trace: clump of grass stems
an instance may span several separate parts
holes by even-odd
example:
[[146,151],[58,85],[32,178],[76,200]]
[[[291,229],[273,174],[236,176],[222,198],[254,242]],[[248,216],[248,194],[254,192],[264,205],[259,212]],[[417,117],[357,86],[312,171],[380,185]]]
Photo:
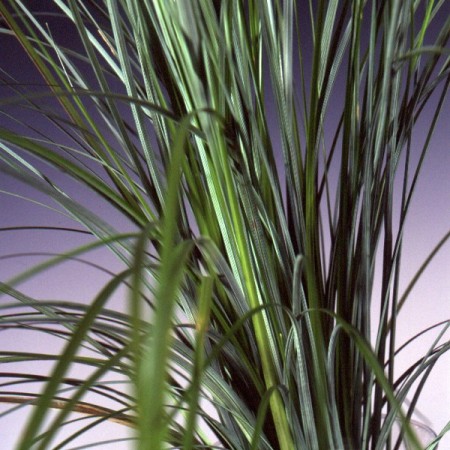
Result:
[[[402,295],[399,291],[402,240],[412,197],[448,89],[450,20],[439,17],[444,1],[319,1],[267,0],[119,1],[53,0],[58,20],[74,33],[71,48],[58,43],[59,35],[22,0],[1,2],[2,38],[13,34],[45,82],[45,88],[31,91],[3,72],[3,85],[10,87],[10,95],[1,101],[4,123],[0,129],[1,170],[41,194],[75,223],[66,233],[88,233],[89,242],[49,259],[3,284],[1,328],[30,329],[66,342],[59,353],[1,352],[2,363],[54,360],[49,376],[6,372],[0,402],[34,406],[18,446],[18,450],[62,448],[105,420],[136,428],[136,448],[152,450],[167,448],[395,450],[401,445],[391,432],[398,420],[413,449],[423,448],[409,425],[421,392],[437,360],[449,350],[448,321],[435,325],[440,334],[429,351],[399,377],[394,370],[398,348],[396,333],[400,312],[419,276],[450,236],[444,235]],[[20,291],[20,284],[68,260],[86,261],[91,251],[106,247],[123,265],[89,303],[36,299]],[[74,411],[94,419],[57,445],[55,441],[59,429],[71,420]],[[433,107],[423,148],[413,146],[414,129],[432,99]],[[133,388],[124,390],[101,382],[106,374],[120,374]],[[110,307],[111,299],[124,285],[129,295],[120,311]],[[87,379],[68,378],[68,371],[78,364],[93,368]],[[5,389],[29,382],[43,384],[39,393]],[[15,108],[21,104],[37,122],[23,123]],[[98,212],[102,201],[114,211],[114,221]],[[381,272],[380,298],[375,298],[375,271]],[[39,127],[38,119],[52,126],[60,138]],[[105,407],[101,398],[112,400],[115,407]],[[76,185],[88,195],[79,200]],[[21,232],[19,225],[2,233]],[[82,400],[99,393],[100,400]],[[442,434],[428,448],[435,448]]]

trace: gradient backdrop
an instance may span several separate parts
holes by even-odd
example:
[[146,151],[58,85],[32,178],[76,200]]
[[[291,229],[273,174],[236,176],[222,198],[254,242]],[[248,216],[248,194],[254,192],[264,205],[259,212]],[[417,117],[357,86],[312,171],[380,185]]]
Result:
[[[401,289],[405,288],[433,247],[450,228],[450,106],[448,100],[431,143],[431,148],[418,185],[405,234]],[[398,343],[402,343],[422,329],[450,318],[450,244],[446,244],[436,257],[414,289],[400,316]],[[59,253],[87,241],[88,237],[72,233],[41,230],[2,230],[0,234],[0,281],[5,280],[45,258],[42,254],[32,255],[28,253]],[[108,273],[72,260],[20,286],[22,291],[36,298],[64,299],[88,303],[109,278]],[[54,205],[42,195],[6,173],[0,173],[0,227],[35,226],[75,226],[69,218],[31,201]],[[438,363],[425,388],[419,407],[424,416],[419,418],[439,432],[450,419],[450,354]],[[0,100],[13,96],[13,91],[3,85],[12,82],[4,73],[12,75],[17,83],[29,85],[31,90],[40,92],[42,80],[28,61],[22,50],[10,35],[0,34]],[[0,126],[14,127],[28,133],[23,124],[14,123],[7,114],[12,115],[58,140],[65,139],[63,134],[42,118],[18,105],[5,105],[0,102]],[[4,331],[0,335],[0,346],[4,349],[29,351],[55,344],[54,340],[46,340],[42,334],[38,340],[33,333]],[[129,226],[111,212],[100,199],[85,194],[79,186],[65,182],[62,174],[55,174],[56,179],[66,186],[79,199],[109,221],[112,226],[122,230]],[[27,408],[22,408],[1,421],[0,434],[0,448],[10,450],[26,417]],[[427,333],[411,350],[407,350],[398,356],[398,374],[425,352],[437,333]],[[65,21],[50,16],[46,18],[55,40],[70,47],[76,45],[76,35]],[[112,271],[118,271],[121,264],[103,250],[91,255],[90,260]],[[101,439],[125,437],[128,431],[118,424],[103,428]],[[425,125],[418,124],[414,141],[414,155],[418,155],[426,135]],[[114,308],[125,308],[125,296],[116,295]],[[48,1],[37,2],[41,11],[54,11]],[[441,442],[440,450],[450,449],[450,435]],[[130,444],[124,442],[106,447],[125,450]],[[277,139],[275,115],[272,119],[274,143]],[[52,99],[41,99],[41,104],[51,107]],[[49,368],[40,366],[37,370],[45,373]],[[0,370],[4,372],[13,370],[5,365]],[[80,443],[94,441],[87,436]],[[340,98],[333,99],[339,107]],[[5,405],[0,405],[0,412],[6,409]],[[7,301],[3,295],[0,301]]]

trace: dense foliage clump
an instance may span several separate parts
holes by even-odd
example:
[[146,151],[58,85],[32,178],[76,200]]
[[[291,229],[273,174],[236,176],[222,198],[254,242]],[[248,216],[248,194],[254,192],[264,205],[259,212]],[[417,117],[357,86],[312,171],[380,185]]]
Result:
[[[93,428],[112,421],[137,430],[131,439],[139,449],[183,448],[351,450],[395,450],[404,436],[415,449],[421,446],[410,425],[420,394],[433,366],[450,347],[447,321],[433,327],[439,333],[430,350],[400,376],[394,369],[399,346],[396,335],[399,313],[417,279],[450,235],[443,236],[403,294],[399,288],[403,235],[411,200],[448,89],[450,68],[446,47],[450,32],[450,21],[441,14],[445,1],[325,1],[263,0],[121,1],[55,0],[49,10],[37,12],[26,2],[7,0],[0,4],[2,40],[15,38],[41,81],[39,89],[24,85],[2,70],[2,84],[9,94],[1,101],[0,170],[29,187],[24,196],[65,214],[67,226],[45,225],[47,231],[85,239],[82,244],[49,259],[1,284],[2,329],[36,333],[64,343],[53,350],[1,351],[1,363],[17,362],[13,372],[3,372],[0,402],[15,406],[34,404],[17,449],[65,448]],[[88,302],[38,299],[21,291],[21,283],[75,259],[110,277]],[[27,360],[54,361],[48,375],[31,374],[21,365]],[[119,263],[113,273],[90,256],[107,249]],[[429,125],[422,149],[413,144],[417,122],[426,119]],[[82,416],[75,430],[61,440],[59,430],[72,422],[74,412]],[[88,376],[73,375],[75,366],[87,369]],[[14,388],[33,382],[40,391]],[[23,232],[22,223],[1,232]],[[49,277],[49,284],[65,283],[59,277]],[[26,232],[43,231],[40,223]],[[382,274],[376,291],[375,273]],[[433,112],[423,118],[426,104]],[[392,433],[398,423],[402,433]]]

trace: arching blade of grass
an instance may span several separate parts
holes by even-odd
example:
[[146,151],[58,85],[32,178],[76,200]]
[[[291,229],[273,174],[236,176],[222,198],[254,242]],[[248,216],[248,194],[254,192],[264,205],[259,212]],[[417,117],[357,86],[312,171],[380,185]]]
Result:
[[[78,351],[79,347],[97,316],[114,291],[129,273],[125,272],[120,276],[115,277],[98,296],[81,321],[74,332],[72,337],[63,351],[60,359],[53,371],[50,379],[44,391],[41,395],[39,401],[30,418],[29,424],[25,430],[18,446],[19,450],[29,449],[33,444],[34,439],[45,417],[47,412],[51,406],[51,402],[62,379],[71,364],[74,357]],[[43,440],[39,448],[43,449],[47,447],[49,441],[52,437],[52,433],[49,433],[48,438]],[[110,365],[112,360],[117,362],[120,360],[116,357],[110,359],[109,363],[101,370],[105,372]],[[87,382],[85,386],[90,386]]]

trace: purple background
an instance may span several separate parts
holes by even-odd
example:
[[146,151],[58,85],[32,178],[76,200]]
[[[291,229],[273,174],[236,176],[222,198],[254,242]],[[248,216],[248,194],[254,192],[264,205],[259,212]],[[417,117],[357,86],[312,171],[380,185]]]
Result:
[[[449,125],[450,107],[447,101],[431,144],[431,149],[423,170],[409,216],[405,235],[401,287],[402,292],[431,250],[450,228],[450,170]],[[433,261],[412,292],[400,316],[398,327],[398,343],[403,342],[421,330],[437,322],[450,318],[450,244],[447,243]],[[77,262],[68,262],[24,284],[20,289],[36,298],[50,298],[89,302],[108,279],[107,275]],[[73,222],[61,215],[17,197],[6,195],[5,190],[46,202],[44,196],[36,193],[9,176],[2,174],[0,178],[0,227],[27,225],[74,226]],[[23,252],[61,252],[87,241],[86,237],[60,232],[38,231],[0,232],[0,256]],[[439,432],[450,419],[450,354],[440,360],[427,383],[418,408],[435,431]],[[0,35],[0,68],[14,74],[18,81],[25,83],[41,83],[39,77],[32,71],[22,51],[10,36]],[[2,348],[29,350],[56,344],[41,335],[38,342],[31,333],[4,332],[1,336]],[[1,421],[0,434],[1,448],[10,449],[23,422],[26,409],[22,409]],[[5,280],[39,261],[40,257],[23,256],[15,258],[0,259],[0,280]],[[436,333],[422,338],[419,344],[398,357],[398,373],[426,352]],[[104,217],[109,217],[113,226],[123,229],[126,224],[109,210],[99,199],[84,196],[80,187],[69,185],[72,192],[79,190],[79,196],[90,206],[95,208]],[[122,266],[105,251],[99,251],[90,257],[95,262],[116,271]],[[426,135],[427,123],[422,122],[417,127],[414,139],[414,153],[419,152]],[[53,34],[71,44],[71,35],[61,31],[59,21],[49,20]],[[104,438],[118,438],[125,429],[118,425],[110,425],[104,432]],[[114,297],[114,307],[125,308],[125,292]],[[450,435],[439,445],[442,450],[450,448]],[[12,124],[4,115],[0,115],[0,126]],[[35,121],[32,112],[20,116],[27,120]],[[127,448],[123,442],[107,448]],[[0,94],[4,99],[7,91],[0,86]],[[275,119],[272,135],[276,136]],[[34,124],[45,127],[44,121]],[[37,369],[45,372],[46,368],[41,366]],[[5,408],[0,404],[0,413]]]

